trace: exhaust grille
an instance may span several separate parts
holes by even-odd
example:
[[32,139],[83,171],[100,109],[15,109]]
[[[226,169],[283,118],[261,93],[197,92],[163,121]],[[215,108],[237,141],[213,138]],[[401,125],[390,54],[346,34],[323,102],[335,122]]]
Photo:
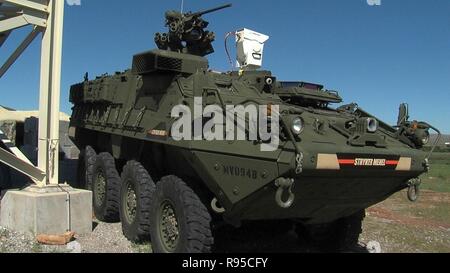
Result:
[[208,67],[208,63],[206,59],[202,57],[186,54],[161,50],[156,50],[147,52],[133,56],[133,61],[132,72],[135,74],[142,75],[158,71],[168,71],[172,72],[190,74],[194,74],[198,70],[204,69],[205,71]]
[[174,58],[160,57],[158,57],[158,60],[157,65],[159,69],[164,70],[168,70],[177,71],[181,72],[182,68],[182,60]]

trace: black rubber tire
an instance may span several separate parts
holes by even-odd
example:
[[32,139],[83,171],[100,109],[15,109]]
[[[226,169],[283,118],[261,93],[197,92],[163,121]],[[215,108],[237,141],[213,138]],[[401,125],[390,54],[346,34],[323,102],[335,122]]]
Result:
[[[150,222],[152,245],[154,253],[210,253],[214,242],[211,230],[211,217],[207,209],[193,190],[189,187],[180,179],[174,176],[168,176],[163,178],[157,185],[153,200],[151,206],[151,220]],[[168,201],[173,205],[179,230],[179,236],[178,241],[174,250],[170,251],[165,247],[161,239],[160,231],[161,211],[162,205]]]
[[82,189],[92,190],[92,183],[95,161],[96,163],[96,157],[97,155],[94,149],[90,146],[86,146],[80,153],[77,169],[77,179],[78,187]]
[[[156,187],[152,179],[144,167],[138,161],[129,161],[123,168],[121,179],[122,179],[122,183],[120,195],[120,218],[122,225],[122,230],[125,237],[133,243],[141,243],[150,240],[150,206]],[[134,219],[130,219],[127,212],[127,199],[129,190],[129,186],[131,186],[136,196],[136,210]]]
[[[119,222],[120,218],[119,213],[119,204],[120,196],[121,180],[116,168],[114,158],[108,153],[101,153],[96,157],[96,161],[94,165],[93,180],[92,179],[93,202],[93,208],[96,218],[101,221],[110,223]],[[100,183],[102,177],[104,180],[104,184]]]

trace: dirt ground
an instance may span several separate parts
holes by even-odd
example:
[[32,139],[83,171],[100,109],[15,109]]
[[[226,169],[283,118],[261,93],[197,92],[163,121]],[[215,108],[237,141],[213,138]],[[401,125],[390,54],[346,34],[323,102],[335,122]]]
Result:
[[383,248],[384,252],[395,253],[450,253],[450,193],[440,193],[429,191],[423,191],[421,198],[417,203],[410,203],[406,197],[406,193],[400,193],[394,196],[383,203],[369,209],[367,218],[364,224],[364,232],[361,240],[364,241],[376,240],[380,242]]

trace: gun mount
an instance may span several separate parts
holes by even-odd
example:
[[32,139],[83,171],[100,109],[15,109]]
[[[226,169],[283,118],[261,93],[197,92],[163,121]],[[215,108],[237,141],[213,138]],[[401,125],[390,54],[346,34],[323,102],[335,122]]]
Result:
[[231,7],[231,3],[226,5],[204,11],[192,13],[183,13],[175,11],[169,11],[165,13],[166,21],[166,26],[170,31],[166,33],[155,33],[155,42],[158,48],[162,50],[167,50],[200,56],[205,56],[215,52],[212,43],[215,39],[215,33],[207,30],[206,29],[210,23],[202,19],[202,16],[220,10]]

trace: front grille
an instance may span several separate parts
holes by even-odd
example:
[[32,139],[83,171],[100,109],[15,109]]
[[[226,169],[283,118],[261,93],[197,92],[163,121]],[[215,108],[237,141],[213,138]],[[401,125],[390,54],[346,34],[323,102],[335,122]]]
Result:
[[356,134],[362,135],[366,133],[367,131],[367,118],[359,118],[356,125]]

